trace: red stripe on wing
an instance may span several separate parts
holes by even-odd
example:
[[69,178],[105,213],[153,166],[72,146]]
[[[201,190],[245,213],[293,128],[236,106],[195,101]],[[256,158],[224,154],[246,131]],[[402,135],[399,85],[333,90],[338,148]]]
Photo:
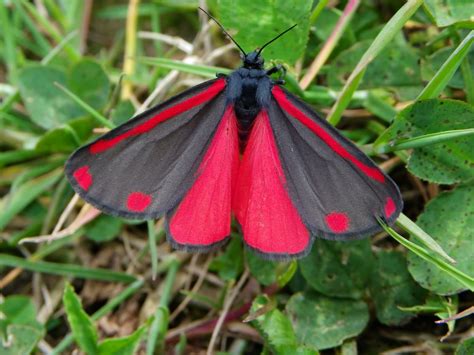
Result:
[[303,253],[310,243],[310,236],[289,196],[285,187],[286,182],[267,112],[261,111],[255,120],[240,167],[233,207],[235,215],[242,227],[245,242],[251,247],[262,253],[290,255]]
[[384,175],[376,168],[368,166],[363,163],[350,153],[339,143],[331,136],[331,134],[306,115],[289,100],[283,90],[277,86],[272,87],[272,94],[279,104],[281,108],[285,110],[289,114],[298,120],[312,131],[334,151],[343,158],[351,162],[367,176],[384,184],[385,180]]
[[110,139],[101,139],[91,145],[89,149],[91,153],[96,154],[109,149],[113,147],[120,142],[128,138],[145,133],[151,130],[160,123],[191,109],[210,100],[223,90],[226,84],[225,79],[218,79],[215,83],[200,93],[161,112],[144,122],[117,136]]
[[186,246],[203,247],[211,245],[223,240],[230,235],[231,217],[231,199],[233,187],[237,176],[239,158],[237,122],[233,107],[229,106],[224,114],[221,122],[197,172],[199,176],[180,204],[169,222],[170,233],[173,240],[179,244]]

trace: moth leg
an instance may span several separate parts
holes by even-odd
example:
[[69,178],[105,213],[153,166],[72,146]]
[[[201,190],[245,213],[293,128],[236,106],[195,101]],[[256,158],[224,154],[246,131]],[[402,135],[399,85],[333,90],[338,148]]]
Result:
[[279,64],[277,64],[277,65],[273,67],[268,70],[267,70],[266,74],[268,75],[272,75],[272,74],[280,72],[280,77],[278,78],[279,80],[283,78],[286,74],[287,70],[286,69],[283,65]]
[[286,76],[286,69],[283,65],[279,64],[277,64],[277,65],[269,69],[266,73],[267,75],[271,75],[275,73],[280,73],[280,76],[274,82],[274,84],[284,84],[285,82],[283,78]]

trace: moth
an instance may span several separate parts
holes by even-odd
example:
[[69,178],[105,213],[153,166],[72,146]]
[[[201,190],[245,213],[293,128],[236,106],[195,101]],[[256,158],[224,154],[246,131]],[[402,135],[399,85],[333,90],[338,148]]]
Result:
[[86,201],[106,214],[143,220],[164,217],[167,239],[175,248],[187,251],[207,251],[226,243],[231,233],[231,219],[234,215],[248,247],[268,259],[285,259],[301,257],[309,252],[314,238],[345,240],[367,236],[382,230],[376,219],[380,217],[390,224],[400,215],[403,203],[398,187],[377,165],[325,120],[318,116],[310,106],[284,88],[283,79],[273,79],[271,75],[283,71],[279,65],[265,70],[262,52],[265,47],[287,32],[291,27],[255,51],[247,53],[229,36],[242,52],[243,65],[229,75],[218,74],[217,78],[193,87],[142,113],[74,152],[66,163],[65,170],[72,187]]

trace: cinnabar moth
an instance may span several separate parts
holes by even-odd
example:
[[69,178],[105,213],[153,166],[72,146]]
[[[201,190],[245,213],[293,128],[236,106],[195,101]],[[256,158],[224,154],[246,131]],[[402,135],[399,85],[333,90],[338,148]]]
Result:
[[310,251],[314,237],[338,240],[360,238],[382,230],[375,217],[381,217],[389,224],[393,223],[401,212],[403,203],[397,185],[353,144],[302,101],[282,87],[283,80],[273,80],[269,75],[282,69],[277,66],[266,71],[261,53],[264,47],[287,32],[290,28],[257,50],[247,54],[237,45],[243,53],[243,66],[227,76],[223,75],[194,87],[148,110],[73,153],[66,164],[66,174],[75,191],[86,201],[106,213],[127,218],[154,219],[165,216],[168,241],[176,248],[191,251],[206,251],[225,242],[231,234],[231,214],[235,214],[247,246],[270,259],[280,259],[304,256]]

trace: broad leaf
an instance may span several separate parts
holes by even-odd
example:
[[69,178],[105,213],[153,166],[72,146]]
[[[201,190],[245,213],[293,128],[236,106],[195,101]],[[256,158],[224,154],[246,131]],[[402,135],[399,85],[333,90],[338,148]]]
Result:
[[393,251],[382,251],[376,254],[376,262],[372,273],[370,289],[373,300],[374,300],[377,318],[382,323],[388,325],[401,325],[409,321],[415,314],[400,310],[400,307],[409,307],[422,303],[426,293],[412,278],[407,269],[405,256],[402,253]]
[[86,353],[92,355],[100,353],[97,345],[98,337],[96,329],[90,317],[85,312],[82,307],[81,301],[74,291],[71,285],[67,284],[64,292],[63,301],[68,321],[75,339],[80,348]]
[[471,0],[424,0],[424,6],[432,18],[433,17],[437,25],[441,27],[448,26],[454,24],[460,24],[470,28],[473,28],[472,20],[472,16],[474,13],[474,2]]
[[98,350],[100,355],[134,355],[136,350],[145,331],[147,327],[143,326],[138,328],[135,332],[128,336],[117,338],[107,339],[102,342],[99,346]]
[[347,298],[361,298],[364,294],[372,270],[373,256],[370,247],[370,241],[367,239],[359,241],[343,242],[316,239],[311,252],[307,257],[300,260],[299,263],[301,271],[309,286],[322,293],[328,296]]
[[43,336],[43,331],[33,326],[27,325],[13,324],[8,326],[6,330],[6,334],[8,341],[4,342],[1,338],[0,340],[0,354],[4,355],[8,355],[31,354],[34,348],[38,342]]
[[[277,309],[272,309],[267,312],[257,317],[253,322],[264,338],[271,349],[277,354],[318,354],[317,350],[307,347],[298,344],[297,338],[294,331],[291,323],[287,316]],[[264,296],[258,296],[253,302],[251,310],[253,312],[257,312],[269,304],[269,300]]]
[[[377,144],[395,143],[397,140],[452,130],[474,128],[474,107],[461,101],[442,99],[433,99],[416,102],[400,112],[392,125],[378,140]],[[415,175],[425,180],[440,184],[451,184],[471,180],[474,176],[474,140],[471,135],[423,147],[414,149],[408,163],[408,169]]]
[[365,302],[356,300],[340,299],[330,298],[311,291],[307,292],[294,294],[290,299],[287,305],[286,310],[292,322],[297,337],[300,343],[312,346],[320,350],[331,348],[341,345],[344,340],[359,335],[367,325],[369,318],[368,308]]
[[[456,267],[468,275],[474,278],[474,265],[472,261],[474,240],[474,206],[474,185],[458,186],[454,191],[442,193],[430,202],[417,220],[417,224],[434,238],[450,256],[456,260]],[[448,295],[458,293],[465,289],[459,282],[452,278],[447,278],[445,273],[440,270],[434,265],[426,262],[412,253],[408,253],[409,272],[419,284],[425,288],[440,295]],[[411,241],[418,243],[415,239]]]
[[263,50],[263,57],[268,61],[272,59],[278,59],[292,63],[299,59],[303,53],[307,43],[309,27],[309,17],[313,1],[301,0],[296,2],[281,0],[264,0],[260,1],[246,0],[240,1],[238,5],[232,0],[220,0],[219,7],[220,19],[223,25],[246,52],[250,52],[263,45],[291,26],[297,24],[295,28]]

